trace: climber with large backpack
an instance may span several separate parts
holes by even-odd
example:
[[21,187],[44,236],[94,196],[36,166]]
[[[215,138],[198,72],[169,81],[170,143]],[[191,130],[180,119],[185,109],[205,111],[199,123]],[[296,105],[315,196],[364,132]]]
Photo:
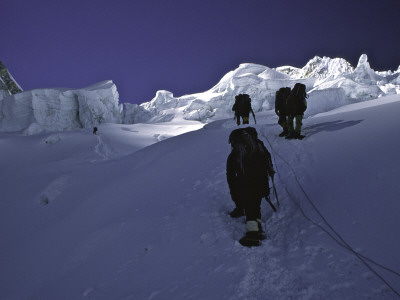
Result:
[[243,124],[249,124],[249,116],[250,112],[252,113],[255,123],[256,123],[255,115],[253,110],[251,106],[251,99],[249,95],[247,94],[240,94],[236,96],[235,97],[235,102],[231,110],[235,112],[235,116],[234,119],[236,119],[237,125],[240,125],[240,118],[242,118],[243,122]]
[[283,131],[278,135],[281,137],[289,135],[289,131],[287,119],[287,115],[286,100],[290,94],[292,88],[288,87],[282,87],[276,92],[275,99],[275,112],[279,118],[278,120],[278,124],[282,127]]
[[[286,105],[288,117],[287,121],[288,123],[289,134],[286,137],[286,139],[300,139],[304,138],[304,135],[301,135],[301,130],[304,113],[307,108],[307,100],[308,96],[306,93],[306,86],[301,83],[296,83],[286,101]],[[296,119],[295,124],[295,128],[293,124],[295,118]]]
[[232,200],[235,204],[235,209],[229,213],[232,218],[246,217],[246,235],[238,241],[244,246],[259,246],[261,240],[265,239],[265,235],[262,229],[260,204],[264,197],[275,211],[276,210],[269,198],[270,191],[269,184],[269,177],[273,178],[275,172],[273,166],[270,154],[262,141],[258,137],[256,129],[251,127],[237,129],[232,131],[229,137],[229,142],[232,148],[227,160],[226,171],[227,180]]

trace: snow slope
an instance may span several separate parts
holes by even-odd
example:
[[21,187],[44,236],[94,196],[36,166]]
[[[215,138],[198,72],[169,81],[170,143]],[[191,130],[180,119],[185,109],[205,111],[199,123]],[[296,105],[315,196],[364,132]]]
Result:
[[[87,130],[81,130],[25,136],[15,133],[0,133],[0,241],[0,299],[320,299],[398,299],[400,291],[399,193],[398,112],[400,108],[400,95],[395,95],[348,106],[303,120],[306,139],[289,141],[276,136],[280,132],[275,114],[267,112],[257,114],[257,129],[262,140],[271,152],[277,172],[275,183],[281,205],[277,214],[273,213],[267,203],[263,203],[263,221],[268,238],[260,248],[245,249],[237,241],[244,233],[244,219],[231,219],[226,213],[233,208],[225,178],[225,163],[230,147],[227,141],[229,133],[236,127],[231,118],[207,124],[204,128],[154,143],[157,136],[145,134],[157,130],[140,124],[128,125],[108,124],[100,127],[97,137]],[[191,130],[181,124],[165,123],[171,133]]]

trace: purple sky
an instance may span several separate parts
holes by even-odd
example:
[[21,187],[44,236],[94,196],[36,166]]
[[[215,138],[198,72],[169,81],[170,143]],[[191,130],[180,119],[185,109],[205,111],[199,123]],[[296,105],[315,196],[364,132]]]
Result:
[[256,63],[271,67],[286,65],[303,67],[314,55],[345,58],[355,66],[361,54],[366,53],[372,68],[376,70],[396,70],[400,64],[400,40],[395,32],[399,27],[398,12],[400,8],[398,0],[367,1],[363,0],[303,0],[123,0],[1,0],[0,37],[0,58],[23,89],[55,87],[81,88],[99,81],[111,79],[116,83],[120,96],[120,102],[140,103],[150,101],[158,90],[169,90],[176,96],[206,91],[214,85],[229,71],[237,68],[240,63]]

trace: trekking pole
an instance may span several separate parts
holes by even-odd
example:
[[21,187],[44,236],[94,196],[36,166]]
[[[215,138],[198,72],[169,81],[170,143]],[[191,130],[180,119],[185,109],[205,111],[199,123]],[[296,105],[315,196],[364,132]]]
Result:
[[270,178],[272,179],[273,191],[274,192],[277,202],[279,208],[280,204],[279,199],[277,194],[276,189],[274,182],[274,178],[272,177]]

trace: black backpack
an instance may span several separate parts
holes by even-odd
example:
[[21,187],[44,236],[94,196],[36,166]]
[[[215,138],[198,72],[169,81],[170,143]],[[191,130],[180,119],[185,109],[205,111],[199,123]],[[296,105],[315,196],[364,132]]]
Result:
[[271,155],[264,145],[262,141],[258,139],[258,135],[256,129],[251,127],[237,129],[232,131],[229,137],[229,142],[232,147],[231,155],[234,155],[239,167],[240,167],[239,173],[248,188],[257,196],[264,197],[268,197],[269,193],[269,188],[268,175],[274,173],[271,159]]
[[306,93],[306,87],[304,84],[300,83],[296,83],[287,99],[286,100],[286,104],[287,112],[288,114],[293,116],[303,114],[307,107],[307,103],[306,99],[308,96]]
[[304,84],[300,83],[296,83],[294,87],[293,88],[292,93],[297,97],[302,98],[306,98],[306,86]]
[[276,92],[275,101],[275,111],[280,113],[281,114],[286,114],[286,100],[290,94],[291,92],[291,88],[289,87],[282,87]]
[[236,96],[235,97],[235,103],[232,108],[232,110],[236,112],[237,115],[245,115],[249,113],[251,109],[251,99],[249,95],[247,94],[240,94]]

